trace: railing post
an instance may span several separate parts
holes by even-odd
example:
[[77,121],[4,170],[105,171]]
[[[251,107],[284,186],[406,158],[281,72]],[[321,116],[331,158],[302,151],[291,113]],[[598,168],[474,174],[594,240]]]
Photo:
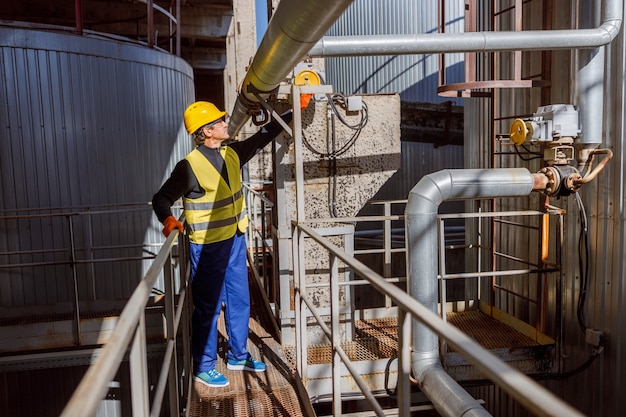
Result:
[[81,345],[81,336],[79,295],[78,282],[75,248],[75,243],[73,227],[72,216],[68,215],[67,217],[68,221],[70,240],[70,266],[72,270],[74,300],[73,309],[74,339],[74,343],[77,347]]
[[173,345],[172,357],[170,363],[168,377],[170,415],[175,417],[179,413],[178,378],[178,367],[176,349],[175,312],[175,290],[172,270],[173,266],[171,253],[172,249],[170,249],[170,253],[164,266],[164,275],[165,293],[164,297],[166,330],[167,341]]
[[332,358],[332,374],[333,396],[333,416],[341,416],[341,406],[342,402],[341,397],[341,360],[336,347],[341,343],[340,337],[339,320],[339,295],[338,272],[337,257],[330,253],[330,288],[331,310]]
[[153,0],[147,0],[147,14],[148,46],[151,48],[153,48],[155,44],[154,29],[154,13]]
[[[442,319],[445,323],[447,320],[447,308],[446,304],[447,300],[447,288],[445,260],[445,253],[446,249],[445,240],[445,233],[444,220],[438,217],[437,223],[439,238],[438,237],[439,247],[439,265],[440,277],[439,281],[440,299],[440,310]],[[443,339],[440,344],[440,351],[445,359],[445,353],[447,350],[447,342]]]
[[302,298],[306,293],[306,266],[304,260],[304,240],[305,236],[298,226],[294,224],[293,239],[292,237],[294,268],[294,304],[296,328],[295,327],[296,343],[296,361],[301,378],[306,388],[306,382],[308,378],[308,357],[307,334],[307,322],[306,305]]
[[397,392],[399,415],[401,417],[408,417],[410,414],[410,406],[411,402],[409,377],[411,369],[411,351],[409,343],[411,339],[411,326],[412,320],[410,315],[400,306],[398,309],[398,351]]
[[[392,276],[392,257],[391,252],[392,248],[392,244],[391,221],[388,217],[391,216],[391,202],[385,201],[383,206],[384,208],[384,216],[388,218],[383,221],[383,246],[384,254],[383,271],[383,275],[386,279]],[[385,293],[385,308],[391,308],[392,304],[392,299]]]
[[76,30],[76,34],[80,36],[84,35],[83,34],[83,23],[82,4],[82,0],[75,0],[75,10]]
[[189,247],[187,234],[184,234],[179,237],[178,245],[179,255],[179,268],[180,290],[185,289],[185,294],[184,307],[179,327],[182,326],[182,337],[184,342],[183,347],[183,372],[187,381],[183,385],[182,398],[190,398],[190,392],[191,376],[193,368],[191,354],[191,338],[190,319],[192,314],[193,308],[191,286],[189,280],[189,272],[188,267],[189,255],[188,253]]
[[138,326],[136,327],[129,358],[130,375],[131,404],[133,417],[137,417],[141,416],[145,417],[149,416],[149,400],[148,389],[149,385],[147,367],[145,320],[145,312],[142,312],[139,319]]

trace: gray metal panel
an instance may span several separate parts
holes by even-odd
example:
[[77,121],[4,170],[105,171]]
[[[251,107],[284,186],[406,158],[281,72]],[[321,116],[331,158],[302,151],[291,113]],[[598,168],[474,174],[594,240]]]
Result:
[[[437,96],[439,55],[400,55],[393,56],[327,58],[324,63],[327,74],[327,83],[333,85],[335,90],[347,94],[395,92],[400,93],[402,101],[440,103],[451,99]],[[371,0],[361,0],[352,4],[328,32],[329,36],[436,33],[438,25],[438,0],[422,0],[418,1],[406,0],[393,1]],[[448,0],[446,4],[446,32],[464,32],[464,0]],[[462,82],[464,78],[463,54],[446,54],[447,83]],[[452,99],[455,104],[462,105],[462,99]]]
[[[192,144],[182,125],[182,111],[194,99],[193,76],[189,65],[175,56],[137,46],[70,35],[17,29],[0,28],[0,124],[3,128],[0,144],[0,216],[103,210],[127,204],[143,205],[143,209],[124,212],[71,216],[77,259],[142,256],[142,249],[115,247],[161,241],[160,227],[147,203],[178,160],[190,150]],[[69,217],[0,220],[0,253],[19,251],[44,250],[46,254],[1,255],[1,263],[66,262],[70,257]],[[58,303],[72,300],[72,267],[64,265],[0,269],[0,308]],[[93,265],[77,265],[80,300],[126,298],[144,273],[135,262],[104,262]]]

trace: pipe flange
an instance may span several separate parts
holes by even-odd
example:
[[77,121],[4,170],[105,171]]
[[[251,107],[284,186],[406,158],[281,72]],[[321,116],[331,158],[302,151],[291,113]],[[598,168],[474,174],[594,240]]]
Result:
[[567,196],[578,191],[580,187],[579,181],[581,177],[578,171],[575,167],[568,165],[551,165],[553,166],[544,167],[539,171],[546,176],[547,180],[545,188],[542,192],[549,196]]
[[540,173],[544,174],[547,179],[545,184],[545,188],[541,192],[549,196],[554,196],[558,195],[558,192],[561,180],[560,179],[560,175],[558,170],[551,166],[547,167],[543,167],[540,171]]
[[578,191],[582,185],[583,184],[579,182],[582,178],[582,176],[577,172],[573,173],[572,173],[566,177],[563,181],[564,186],[572,193],[574,193]]

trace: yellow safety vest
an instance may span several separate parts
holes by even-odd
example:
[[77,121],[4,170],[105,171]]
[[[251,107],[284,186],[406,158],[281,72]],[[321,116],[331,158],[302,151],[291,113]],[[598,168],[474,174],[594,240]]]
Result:
[[205,193],[202,197],[196,198],[183,197],[184,214],[188,225],[190,229],[189,238],[192,243],[203,244],[218,242],[231,238],[239,230],[244,233],[248,225],[245,202],[242,190],[240,175],[240,160],[235,151],[228,147],[220,147],[220,153],[224,159],[228,170],[229,186],[214,166],[197,149],[188,154],[185,159],[189,162],[195,176]]

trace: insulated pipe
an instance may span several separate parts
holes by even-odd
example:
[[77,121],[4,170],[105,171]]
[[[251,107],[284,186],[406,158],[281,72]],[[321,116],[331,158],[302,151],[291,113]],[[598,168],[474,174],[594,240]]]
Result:
[[[476,198],[485,198],[521,196],[529,195],[533,189],[540,189],[545,182],[541,180],[542,174],[532,174],[524,168],[512,169],[487,169],[445,170],[424,176],[410,192],[405,212],[407,244],[407,263],[408,291],[411,296],[435,313],[438,313],[438,270],[437,219],[438,207],[443,201]],[[473,398],[443,370],[439,358],[439,343],[438,336],[426,326],[414,320],[412,327],[412,369],[421,389],[443,416],[482,416],[489,415],[479,403]]]
[[[577,87],[581,132],[575,143],[579,153],[578,158],[580,163],[584,163],[588,156],[587,152],[580,153],[580,150],[593,148],[602,143],[602,130],[603,118],[604,95],[605,48],[601,47],[593,50],[579,51],[580,68],[577,74]],[[593,1],[588,1],[585,8],[581,6],[579,27],[592,27],[599,22],[599,11]]]
[[328,57],[390,55],[438,53],[467,52],[520,51],[595,48],[610,43],[619,33],[622,21],[623,0],[604,0],[602,8],[604,18],[601,26],[594,29],[520,31],[448,33],[401,35],[353,36],[323,37],[309,52],[308,57]]
[[281,0],[269,23],[265,34],[242,83],[242,87],[230,117],[228,132],[233,138],[250,117],[248,110],[257,107],[258,100],[254,93],[255,91],[261,97],[269,95],[305,56],[310,49],[326,32],[350,4],[353,0],[311,0],[304,2],[300,0]]

